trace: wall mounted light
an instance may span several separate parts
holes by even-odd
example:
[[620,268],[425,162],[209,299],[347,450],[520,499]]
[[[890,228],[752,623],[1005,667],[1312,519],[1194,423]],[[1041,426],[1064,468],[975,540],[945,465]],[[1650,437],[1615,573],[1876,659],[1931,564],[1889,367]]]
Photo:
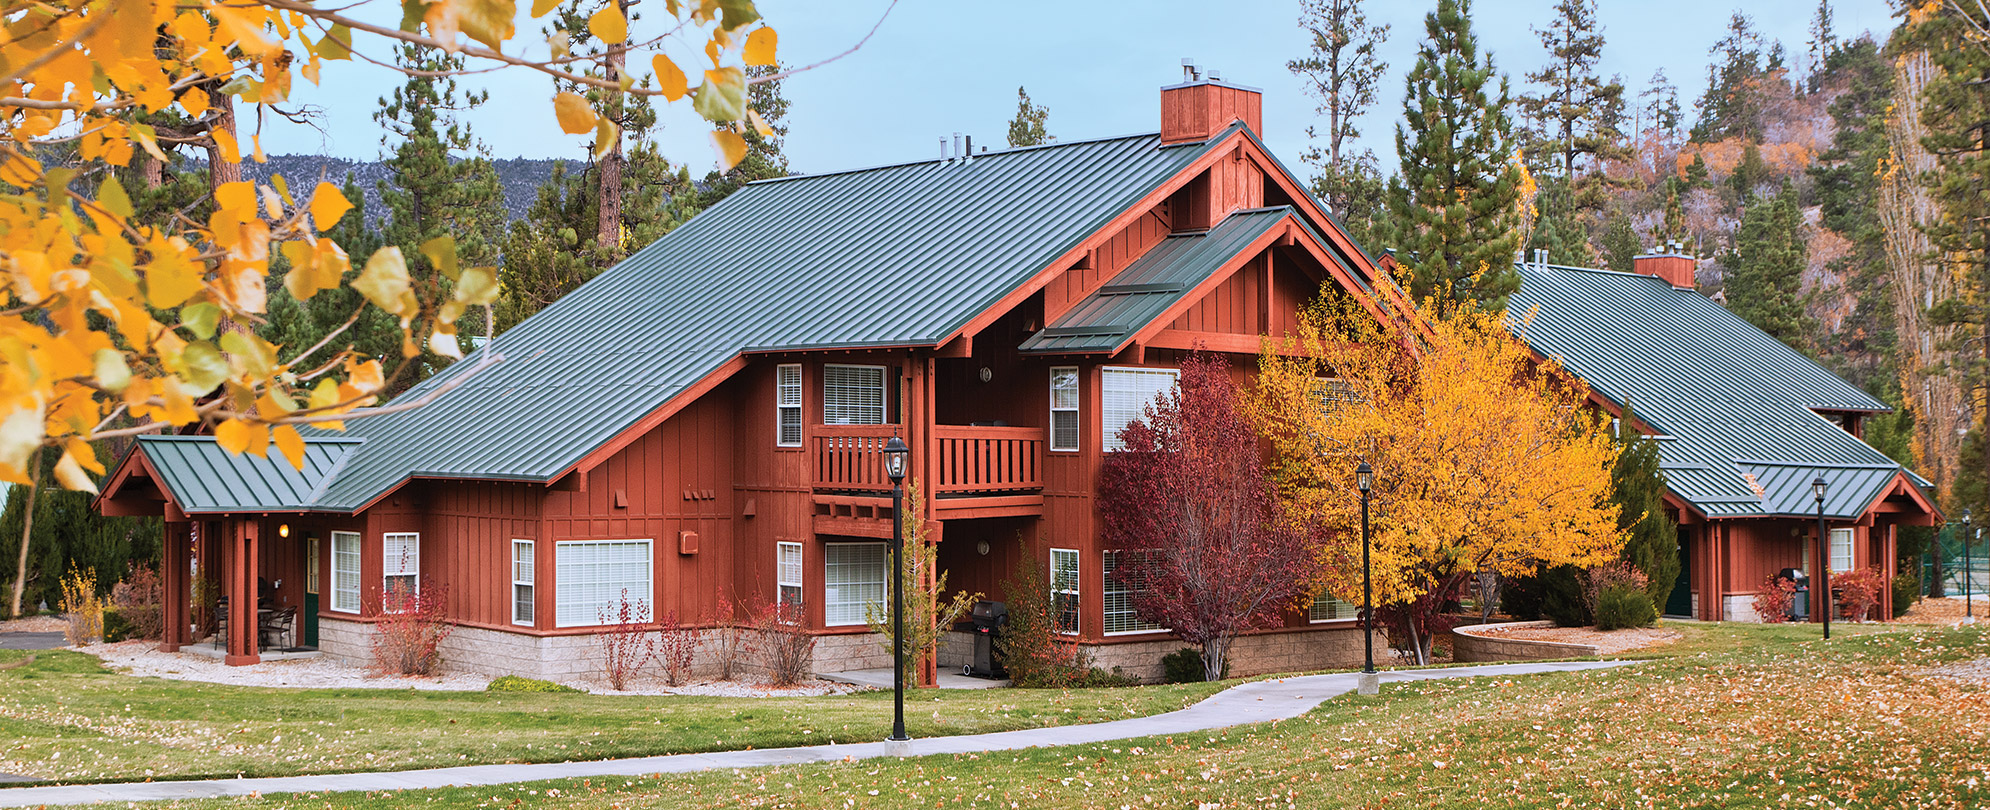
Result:
[[983,540],[977,543],[977,550],[979,554],[985,556],[989,554],[991,550],[990,542]]
[[986,383],[992,380],[992,368],[984,366],[979,369],[978,375],[981,382]]
[[290,536],[290,528],[287,523],[283,524],[280,524],[278,530],[278,535],[281,537],[286,538]]

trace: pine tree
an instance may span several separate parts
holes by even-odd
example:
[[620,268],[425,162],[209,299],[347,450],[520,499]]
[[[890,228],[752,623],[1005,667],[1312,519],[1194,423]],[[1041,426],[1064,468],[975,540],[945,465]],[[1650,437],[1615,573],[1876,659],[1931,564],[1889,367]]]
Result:
[[1578,219],[1578,213],[1573,206],[1567,180],[1551,176],[1541,184],[1536,200],[1538,215],[1527,244],[1527,258],[1531,261],[1535,250],[1547,250],[1547,262],[1553,264],[1580,267],[1594,266],[1596,257],[1589,244],[1587,231]]
[[1621,211],[1612,211],[1607,218],[1602,245],[1608,269],[1627,273],[1635,271],[1635,257],[1642,252],[1638,237],[1628,216]]
[[1820,89],[1822,80],[1830,62],[1839,48],[1834,29],[1833,12],[1829,0],[1819,0],[1818,7],[1814,13],[1810,28],[1811,37],[1808,49],[1810,61],[1809,92],[1815,92]]
[[[698,193],[685,195],[686,206],[673,206],[674,215],[683,220],[718,203],[734,191],[753,181],[787,176],[789,169],[782,147],[788,128],[786,116],[790,103],[783,93],[781,79],[774,79],[748,85],[747,108],[759,117],[769,129],[764,136],[754,127],[743,133],[747,148],[744,158],[729,171],[711,171],[698,186]],[[783,69],[779,65],[748,67],[749,81],[776,76]]]
[[1663,68],[1655,70],[1646,90],[1639,95],[1644,102],[1642,111],[1648,126],[1669,137],[1677,136],[1682,119],[1681,109],[1676,86],[1669,81]]
[[1700,116],[1691,133],[1691,140],[1700,143],[1710,143],[1737,136],[1759,141],[1763,135],[1759,123],[1762,113],[1760,94],[1756,86],[1766,71],[1763,65],[1763,41],[1747,15],[1736,10],[1731,18],[1727,35],[1709,50],[1708,87],[1696,105]]
[[1054,142],[1055,138],[1047,132],[1048,108],[1042,105],[1034,104],[1024,87],[1018,86],[1018,107],[1015,117],[1009,122],[1007,136],[1007,145],[1012,148],[1039,145]]
[[[387,313],[367,303],[361,294],[346,284],[320,291],[302,303],[291,296],[284,284],[288,261],[280,254],[274,256],[268,287],[269,316],[257,331],[264,339],[285,348],[286,356],[318,344],[323,338],[358,316],[339,340],[307,356],[291,360],[300,369],[315,369],[335,360],[341,349],[348,348],[364,357],[399,358],[402,338],[398,323]],[[353,207],[333,227],[322,234],[344,249],[361,264],[385,243],[373,215],[369,212],[365,194],[349,173],[340,191]]]
[[[1623,84],[1601,79],[1596,70],[1604,42],[1596,16],[1596,0],[1559,0],[1548,28],[1533,29],[1551,57],[1546,67],[1526,77],[1541,89],[1538,95],[1521,95],[1516,101],[1523,112],[1546,125],[1545,146],[1555,156],[1554,169],[1571,181],[1572,203],[1579,210],[1594,210],[1602,204],[1601,162],[1629,154],[1616,124],[1623,102]],[[1594,162],[1588,175],[1578,175],[1578,162]]]
[[1619,421],[1617,458],[1612,467],[1613,500],[1619,507],[1618,527],[1625,535],[1622,557],[1647,576],[1647,591],[1654,605],[1662,609],[1674,588],[1680,572],[1677,525],[1665,512],[1666,479],[1661,467],[1657,442],[1632,427],[1633,415],[1627,407],[1625,418]]
[[1735,246],[1722,263],[1730,269],[1726,287],[1727,305],[1734,313],[1791,347],[1805,350],[1813,326],[1806,312],[1800,284],[1807,259],[1807,246],[1796,191],[1787,180],[1778,195],[1756,199],[1746,209],[1735,240]]
[[1706,188],[1710,186],[1710,173],[1702,152],[1695,151],[1693,162],[1688,166],[1685,176],[1686,186],[1688,190],[1696,188]]
[[1677,178],[1669,177],[1665,180],[1666,198],[1661,228],[1654,241],[1662,245],[1677,242],[1684,245],[1690,237],[1685,222],[1685,217],[1679,191],[1681,183]]
[[1880,217],[1873,215],[1880,208],[1879,177],[1893,164],[1887,129],[1894,104],[1892,66],[1870,37],[1861,37],[1833,50],[1817,76],[1819,89],[1838,92],[1829,109],[1836,126],[1831,146],[1820,154],[1808,171],[1820,210],[1820,225],[1845,237],[1851,244],[1850,251],[1827,265],[1851,294],[1852,305],[1822,351],[1841,375],[1864,387],[1899,383],[1898,367],[1893,364],[1895,310],[1885,236]]
[[1440,0],[1436,9],[1425,17],[1426,35],[1408,79],[1404,122],[1396,126],[1396,149],[1401,158],[1401,174],[1391,181],[1391,208],[1402,237],[1398,259],[1407,258],[1412,294],[1431,303],[1439,317],[1473,302],[1493,311],[1503,310],[1508,296],[1518,288],[1519,276],[1512,263],[1520,244],[1518,200],[1520,173],[1507,106],[1510,102],[1506,78],[1497,74],[1489,56],[1482,54],[1470,24],[1470,0]]
[[1729,179],[1734,199],[1745,201],[1755,195],[1758,186],[1770,179],[1771,170],[1764,159],[1758,146],[1753,141],[1744,143],[1741,159]]
[[1307,94],[1315,99],[1315,116],[1324,122],[1307,127],[1310,146],[1301,158],[1320,170],[1312,182],[1313,190],[1353,232],[1370,233],[1372,220],[1379,215],[1383,186],[1371,150],[1353,151],[1350,143],[1361,134],[1356,122],[1375,102],[1377,85],[1388,67],[1376,50],[1387,37],[1389,25],[1370,25],[1359,0],[1303,0],[1298,24],[1311,40],[1307,56],[1286,62],[1287,69],[1302,80]]

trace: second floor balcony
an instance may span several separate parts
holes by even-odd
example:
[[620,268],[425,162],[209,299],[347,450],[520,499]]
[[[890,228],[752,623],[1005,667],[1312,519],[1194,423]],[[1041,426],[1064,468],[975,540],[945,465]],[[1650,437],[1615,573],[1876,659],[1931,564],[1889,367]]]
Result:
[[[986,497],[1040,493],[1043,488],[1042,467],[1046,432],[1043,428],[969,425],[934,425],[931,493],[938,498]],[[816,491],[856,494],[886,494],[892,485],[885,475],[881,448],[899,427],[892,425],[823,425],[813,428],[813,486]],[[915,457],[911,466],[915,473],[927,466]]]

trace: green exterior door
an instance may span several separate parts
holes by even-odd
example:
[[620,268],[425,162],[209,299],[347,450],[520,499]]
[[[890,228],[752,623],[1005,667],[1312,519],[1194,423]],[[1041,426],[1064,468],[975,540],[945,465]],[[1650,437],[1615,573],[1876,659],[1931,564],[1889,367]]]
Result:
[[1667,615],[1692,616],[1691,587],[1691,573],[1690,544],[1682,540],[1678,545],[1678,550],[1680,565],[1678,577],[1664,607],[1663,613]]
[[299,636],[301,646],[316,647],[318,643],[318,627],[320,564],[320,539],[314,536],[305,537],[307,574],[306,581],[306,591],[299,623]]

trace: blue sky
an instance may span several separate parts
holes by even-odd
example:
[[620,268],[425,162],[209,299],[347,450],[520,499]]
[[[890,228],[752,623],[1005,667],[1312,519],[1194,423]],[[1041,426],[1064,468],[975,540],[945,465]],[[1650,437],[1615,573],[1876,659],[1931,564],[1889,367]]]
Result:
[[[1264,137],[1276,153],[1296,162],[1314,107],[1283,63],[1303,53],[1307,42],[1296,26],[1297,3],[1262,0],[1113,2],[1020,0],[999,4],[930,0],[901,0],[866,46],[845,59],[789,79],[785,90],[792,103],[787,151],[795,171],[828,171],[937,156],[937,137],[955,132],[973,134],[979,145],[1001,148],[1019,84],[1050,109],[1050,132],[1064,139],[1078,139],[1151,131],[1158,127],[1158,87],[1179,80],[1183,56],[1265,92]],[[1670,0],[1603,0],[1600,14],[1607,40],[1602,70],[1624,76],[1631,95],[1643,90],[1654,70],[1663,67],[1688,110],[1704,85],[1708,48],[1723,35],[1731,11],[1743,5],[1761,30],[1801,60],[1815,3],[1808,0]],[[326,110],[316,128],[267,122],[263,131],[266,151],[370,159],[380,154],[380,134],[369,113],[401,78],[386,69],[356,61],[326,67],[327,88],[300,88],[292,98]],[[465,116],[494,157],[583,157],[584,140],[560,133],[552,121],[550,81],[539,74],[509,70],[464,81],[491,90],[491,104]],[[782,60],[803,65],[847,48],[861,38],[888,6],[887,0],[761,0],[760,10],[780,31]],[[1382,52],[1390,67],[1378,105],[1362,120],[1363,144],[1381,154],[1385,171],[1393,168],[1392,122],[1400,114],[1403,82],[1431,2],[1371,0],[1370,20],[1392,26]],[[1474,7],[1475,29],[1516,86],[1547,57],[1530,27],[1544,21],[1554,0],[1480,0]],[[715,163],[701,124],[682,101],[663,112],[665,154],[701,173]],[[1871,30],[1879,37],[1894,24],[1885,0],[1837,0],[1834,5],[1840,37]],[[373,0],[356,13],[392,25],[399,5]],[[520,51],[543,50],[536,22],[520,16]],[[679,46],[672,51],[682,65],[702,59]],[[360,39],[360,49],[382,56],[385,44]],[[253,118],[242,122],[245,136],[257,126]]]

